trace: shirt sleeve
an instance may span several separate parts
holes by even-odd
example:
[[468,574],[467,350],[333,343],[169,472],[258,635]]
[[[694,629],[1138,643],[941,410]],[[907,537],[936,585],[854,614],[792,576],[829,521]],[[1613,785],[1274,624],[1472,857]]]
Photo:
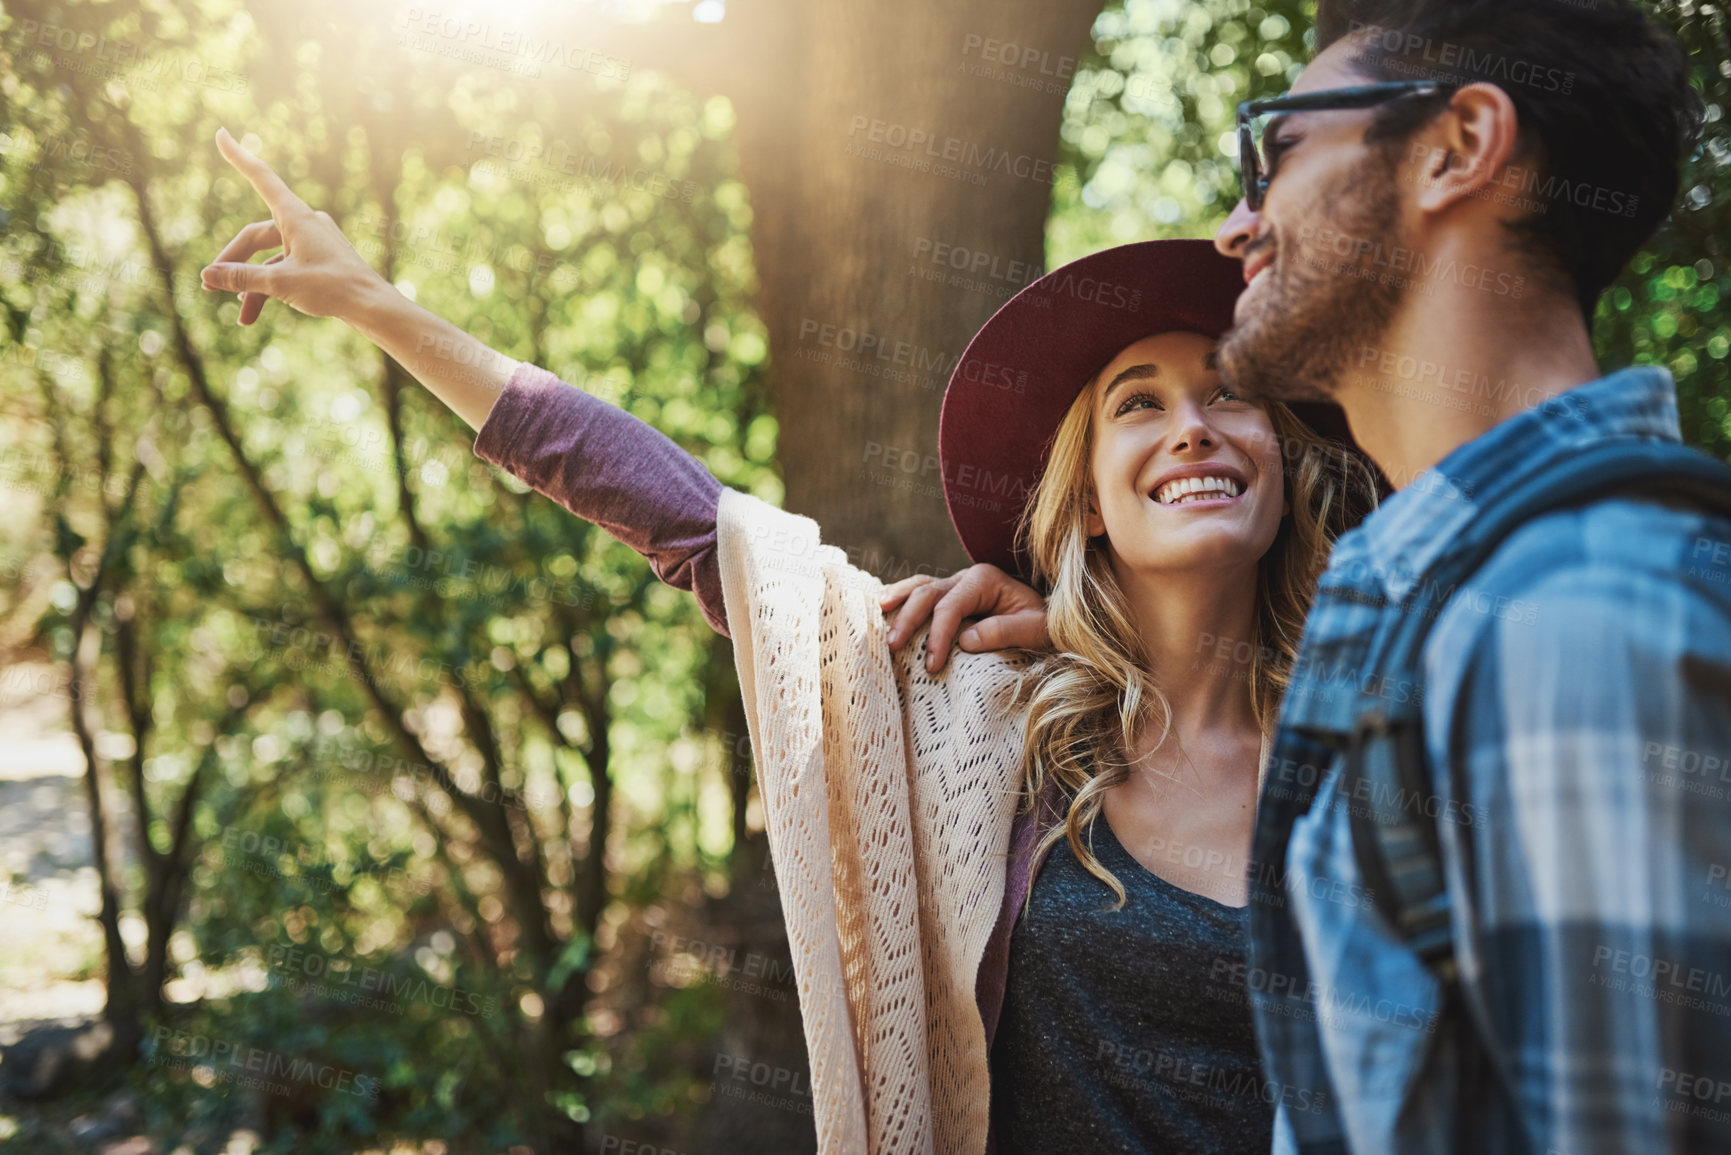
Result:
[[477,433],[474,454],[504,469],[646,557],[658,578],[677,588],[694,592],[706,619],[719,633],[728,636],[717,550],[716,514],[722,486],[702,464],[657,430],[632,415],[560,380],[553,374],[525,362],[513,374]]
[[[1459,821],[1438,823],[1457,906],[1456,925],[1468,990],[1480,996],[1518,1111],[1536,1151],[1587,1153],[1731,1150],[1731,732],[1731,600],[1666,572],[1580,560],[1532,581],[1519,600],[1487,599],[1462,662],[1426,660],[1432,686],[1458,686],[1447,714],[1446,757],[1451,782],[1465,794]],[[1462,1086],[1463,1101],[1484,1088]]]

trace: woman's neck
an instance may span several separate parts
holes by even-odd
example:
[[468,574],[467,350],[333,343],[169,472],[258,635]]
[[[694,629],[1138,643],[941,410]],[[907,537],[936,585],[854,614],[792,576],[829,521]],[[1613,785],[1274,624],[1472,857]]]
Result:
[[1255,640],[1257,569],[1252,566],[1225,572],[1122,574],[1119,578],[1149,661],[1152,677],[1172,708],[1173,728],[1180,740],[1257,729],[1251,686],[1257,644]]

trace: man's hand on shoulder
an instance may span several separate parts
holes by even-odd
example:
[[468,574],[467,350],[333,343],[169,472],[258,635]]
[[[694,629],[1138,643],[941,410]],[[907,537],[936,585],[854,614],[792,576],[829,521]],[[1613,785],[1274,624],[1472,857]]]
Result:
[[929,618],[931,625],[926,644],[926,669],[934,673],[946,663],[953,643],[965,652],[976,653],[1013,649],[1049,649],[1045,601],[1036,591],[993,565],[979,564],[942,579],[919,574],[885,588],[880,604],[886,614],[899,609],[889,633],[890,648],[896,651],[908,641]]

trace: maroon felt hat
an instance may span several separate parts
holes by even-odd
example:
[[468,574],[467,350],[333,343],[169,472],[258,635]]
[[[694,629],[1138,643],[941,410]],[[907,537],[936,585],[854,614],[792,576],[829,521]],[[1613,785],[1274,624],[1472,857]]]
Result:
[[[977,333],[955,367],[945,393],[940,421],[939,450],[944,489],[951,520],[970,558],[1028,577],[1027,559],[1015,548],[1017,525],[1039,479],[1059,423],[1087,382],[1131,343],[1166,332],[1187,331],[1218,338],[1231,327],[1235,302],[1244,288],[1241,261],[1222,256],[1205,240],[1160,240],[1115,247],[1062,266],[1030,284],[1003,305]],[[1333,404],[1294,403],[1293,412],[1322,435],[1354,449],[1342,411]]]

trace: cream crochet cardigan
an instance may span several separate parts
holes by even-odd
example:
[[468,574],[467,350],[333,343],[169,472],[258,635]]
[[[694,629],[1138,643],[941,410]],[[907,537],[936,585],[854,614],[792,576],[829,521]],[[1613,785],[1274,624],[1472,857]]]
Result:
[[958,653],[938,677],[928,676],[912,645],[892,657],[875,579],[849,565],[842,550],[821,544],[816,524],[725,488],[718,509],[718,548],[725,601],[804,1020],[820,1153],[981,1153],[986,1143],[989,1095],[984,1026],[974,998],[977,970],[1002,904],[1024,718],[1011,705],[1022,666],[1001,656]]
[[1004,897],[1026,715],[1013,701],[1026,661],[1002,655],[955,653],[939,676],[928,675],[914,645],[890,654],[877,579],[849,565],[842,550],[822,544],[816,523],[724,488],[718,508],[718,549],[724,596],[804,1020],[817,1134],[821,1155],[915,1153],[978,1155],[985,1150],[989,1112],[989,1077],[984,1027],[974,993],[980,964]]

